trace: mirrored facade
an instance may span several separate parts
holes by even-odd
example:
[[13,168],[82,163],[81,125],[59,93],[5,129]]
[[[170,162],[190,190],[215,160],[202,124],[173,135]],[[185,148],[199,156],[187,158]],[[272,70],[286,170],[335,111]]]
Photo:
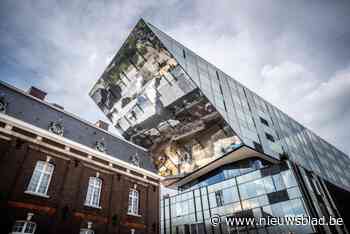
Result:
[[[140,20],[131,33],[124,44],[91,91],[90,95],[101,109],[126,138],[149,149],[158,148],[160,139],[168,138],[161,133],[163,129],[168,129],[180,121],[174,114],[174,109],[181,109],[188,98],[194,100],[194,95],[206,100],[213,110],[219,114],[221,121],[226,126],[221,129],[237,139],[227,141],[241,142],[279,160],[281,155],[288,155],[289,159],[314,172],[327,180],[344,188],[350,189],[350,161],[348,156],[312,132],[220,70],[149,23]],[[186,143],[185,149],[178,150],[188,152],[177,157],[167,160],[168,156],[165,152],[152,157],[164,175],[181,173],[181,163],[192,157],[186,153],[207,147],[198,140]],[[184,173],[195,168],[203,163],[183,167]],[[206,161],[207,156],[203,156],[200,160]],[[196,128],[202,127],[197,124]],[[180,125],[185,126],[186,122]]]
[[142,20],[134,29],[113,61],[91,92],[91,96],[100,108],[120,131],[125,138],[137,144],[150,150],[153,162],[157,167],[161,175],[174,175],[190,172],[241,145],[241,140],[199,88],[193,82],[174,58]]
[[[216,227],[211,226],[208,221],[212,214],[255,217],[268,216],[279,217],[303,215],[314,217],[332,216],[339,217],[345,215],[340,206],[350,190],[350,160],[348,156],[306,128],[241,84],[152,25],[141,19],[134,28],[127,39],[91,91],[90,96],[125,138],[147,149],[151,160],[158,170],[158,174],[172,178],[177,175],[175,185],[179,190],[177,195],[163,197],[161,201],[161,233],[315,233],[319,232],[334,233],[346,233],[346,227],[326,227],[297,226],[227,227],[223,224]],[[257,154],[247,156],[249,150]],[[334,191],[333,185],[343,189]]]
[[[152,30],[181,65],[195,83],[215,106],[221,115],[230,125],[245,144],[260,150],[269,155],[278,158],[283,154],[288,155],[289,159],[297,163],[321,176],[325,179],[342,187],[348,190],[350,189],[350,160],[348,156],[306,128],[241,84],[217,68],[152,25],[148,24]],[[212,87],[208,90],[208,82]]]

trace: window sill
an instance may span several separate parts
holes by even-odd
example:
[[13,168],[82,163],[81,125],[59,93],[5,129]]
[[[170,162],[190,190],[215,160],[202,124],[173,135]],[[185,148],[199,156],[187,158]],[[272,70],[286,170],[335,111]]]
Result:
[[143,216],[139,214],[129,213],[128,211],[127,215],[132,216],[138,217],[142,217]]
[[46,194],[34,192],[26,190],[24,193],[27,194],[41,197],[45,198],[49,198],[51,197]]
[[103,208],[100,206],[95,206],[87,204],[85,204],[83,205],[90,208],[101,209]]

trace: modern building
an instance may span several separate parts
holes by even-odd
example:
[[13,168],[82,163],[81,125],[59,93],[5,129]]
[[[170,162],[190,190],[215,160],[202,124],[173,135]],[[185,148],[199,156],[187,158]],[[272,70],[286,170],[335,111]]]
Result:
[[117,234],[159,233],[159,185],[161,177],[157,175],[154,165],[150,162],[147,150],[112,134],[108,131],[108,124],[98,121],[95,125],[83,120],[76,116],[67,112],[58,105],[50,103],[44,100],[46,94],[41,90],[33,88],[25,92],[0,81],[0,196],[1,218],[0,233],[12,233],[45,234],[52,233],[83,234],[104,233]]
[[350,189],[350,160],[348,156],[300,124],[231,77],[149,23],[141,19],[134,28],[114,58],[90,92],[92,98],[123,136],[137,145],[147,148],[159,174],[167,177],[167,185],[178,189],[178,194],[171,196],[164,196],[161,200],[161,233],[347,233],[346,226],[268,226],[226,227],[223,223],[215,227],[210,225],[210,217],[214,214],[234,216],[283,216],[306,215],[317,218],[322,217],[342,217],[348,225],[349,219],[345,205]]

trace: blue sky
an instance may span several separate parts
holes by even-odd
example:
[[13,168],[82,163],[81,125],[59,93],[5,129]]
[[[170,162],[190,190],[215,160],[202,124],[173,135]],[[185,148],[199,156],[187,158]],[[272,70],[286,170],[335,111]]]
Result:
[[193,1],[132,1],[82,0],[62,1],[37,1],[2,0],[0,6],[0,79],[23,89],[36,86],[48,92],[47,100],[60,104],[68,110],[92,122],[105,118],[88,96],[89,91],[140,17],[144,18],[205,58],[327,140],[349,154],[350,122],[350,1],[255,1],[254,3],[246,1],[207,1],[203,0]]

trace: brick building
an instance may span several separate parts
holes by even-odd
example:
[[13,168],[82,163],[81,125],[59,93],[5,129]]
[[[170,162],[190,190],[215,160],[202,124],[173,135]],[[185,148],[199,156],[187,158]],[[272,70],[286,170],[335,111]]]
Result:
[[94,125],[83,120],[67,112],[61,107],[55,104],[50,104],[44,100],[46,94],[40,90],[32,88],[28,92],[24,92],[4,83],[0,83],[0,183],[1,233],[120,233],[159,233],[159,184],[161,177],[157,175],[146,150],[111,134],[107,131],[108,125],[101,121]]

